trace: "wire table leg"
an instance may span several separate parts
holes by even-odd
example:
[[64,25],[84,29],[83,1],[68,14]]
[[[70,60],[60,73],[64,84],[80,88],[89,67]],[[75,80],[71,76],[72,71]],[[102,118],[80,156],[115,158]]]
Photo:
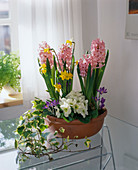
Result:
[[[110,146],[112,156],[113,166],[114,170],[116,170],[115,162],[113,150],[111,138],[110,131],[107,125],[104,125],[104,128],[106,128],[108,133],[108,135]],[[105,170],[105,165],[104,168]],[[108,162],[109,162],[109,161],[108,160]]]
[[101,141],[100,145],[101,143],[100,152],[100,156],[101,154],[100,161],[100,170],[102,170],[102,157],[103,145],[103,133],[104,127],[102,127],[101,136]]

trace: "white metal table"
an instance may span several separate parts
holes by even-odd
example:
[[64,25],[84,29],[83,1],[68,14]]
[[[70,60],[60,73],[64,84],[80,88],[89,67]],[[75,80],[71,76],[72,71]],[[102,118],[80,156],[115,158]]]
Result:
[[[98,155],[87,158],[76,160],[78,161],[73,161],[69,163],[63,165],[57,166],[50,168],[50,170],[55,170],[64,169],[68,167],[82,163],[87,161],[92,160],[99,158],[99,169],[96,170],[104,170],[106,169],[109,162],[112,161],[113,169],[114,170],[116,170],[114,155],[113,150],[111,138],[110,131],[107,125],[103,125],[101,132],[101,135],[100,144],[94,147],[92,147],[84,151],[78,152],[77,151],[72,153],[66,154],[54,159],[51,161],[47,160],[38,162],[28,166],[20,168],[22,170],[28,169],[31,168],[38,167],[43,164],[43,165],[47,167],[46,164],[48,164],[50,161],[51,163],[53,162],[62,160],[66,158],[69,158],[73,156],[79,156],[77,155],[92,151],[93,150],[98,150],[100,151]],[[109,143],[109,151],[108,151],[105,153],[103,153],[103,140],[105,132],[105,131],[107,132]],[[106,157],[106,160],[103,164],[103,157]]]

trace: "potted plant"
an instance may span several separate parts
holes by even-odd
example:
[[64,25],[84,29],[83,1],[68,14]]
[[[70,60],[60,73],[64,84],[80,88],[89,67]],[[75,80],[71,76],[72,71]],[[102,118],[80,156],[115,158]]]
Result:
[[[79,61],[75,61],[74,53],[75,47],[75,42],[68,40],[63,44],[58,53],[45,42],[42,42],[39,46],[39,58],[38,60],[40,73],[44,79],[47,87],[47,91],[50,95],[50,98],[43,101],[37,97],[32,103],[32,109],[23,114],[20,119],[20,124],[17,128],[16,132],[19,134],[20,138],[17,140],[15,140],[15,147],[19,148],[24,158],[28,155],[33,155],[37,157],[40,157],[44,155],[50,156],[51,153],[56,153],[63,150],[68,148],[70,146],[69,139],[79,139],[84,138],[86,139],[85,144],[88,148],[90,145],[90,141],[87,137],[91,136],[97,133],[102,127],[107,111],[105,108],[105,100],[102,95],[108,91],[104,87],[100,88],[101,82],[108,59],[109,51],[106,52],[104,42],[97,39],[92,42],[90,51],[83,55],[84,59],[80,59]],[[75,67],[77,67],[77,72],[81,88],[81,91],[73,91],[73,76]],[[60,137],[64,139],[60,145],[56,140],[56,137]],[[49,140],[47,137],[51,131],[52,135],[53,133],[53,138]],[[22,150],[19,146],[20,144],[24,144],[26,150]],[[49,148],[46,147],[46,141],[49,145]],[[50,132],[44,132],[48,128]]]
[[[100,96],[104,93],[107,93],[107,91],[104,87],[99,89],[100,84],[102,79],[107,62],[109,52],[106,54],[104,42],[97,39],[92,42],[90,51],[83,55],[84,59],[80,59],[79,61],[75,62],[74,55],[75,42],[69,41],[62,45],[59,52],[56,54],[55,50],[53,49],[45,42],[40,46],[39,52],[40,60],[39,59],[40,67],[40,72],[44,79],[48,88],[48,93],[49,91],[51,97],[51,101],[47,101],[42,111],[47,112],[46,122],[49,126],[49,128],[53,133],[61,127],[65,128],[65,134],[58,133],[57,136],[60,137],[67,137],[68,135],[73,139],[75,135],[79,138],[89,137],[97,133],[101,128],[105,117],[107,112],[104,108],[105,99]],[[79,79],[81,87],[81,92],[76,92],[72,91],[73,75],[75,65],[77,65],[77,72]],[[35,99],[35,105],[37,102]],[[96,117],[98,119],[92,119]]]
[[20,63],[20,59],[17,53],[4,54],[6,53],[2,51],[0,53],[0,93],[3,88],[3,87],[7,85],[14,89],[16,91],[20,92],[21,88],[20,85],[21,71],[19,67]]

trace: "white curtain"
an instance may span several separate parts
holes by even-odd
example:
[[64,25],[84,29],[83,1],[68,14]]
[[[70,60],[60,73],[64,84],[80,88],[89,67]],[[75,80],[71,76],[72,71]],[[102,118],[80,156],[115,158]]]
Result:
[[[81,0],[19,0],[18,3],[18,9],[19,19],[18,17],[19,25],[19,48],[21,59],[22,81],[22,86],[24,99],[24,103],[27,104],[36,97],[42,98],[44,101],[48,95],[46,92],[46,86],[43,79],[40,74],[37,61],[38,55],[38,49],[40,41],[46,41],[49,45],[57,50],[61,45],[61,44],[66,42],[66,40],[72,38],[76,42],[76,46],[75,53],[76,60],[80,58],[83,54],[82,35],[82,19],[81,4]],[[76,75],[75,78],[75,83],[76,90],[78,85],[76,81]]]

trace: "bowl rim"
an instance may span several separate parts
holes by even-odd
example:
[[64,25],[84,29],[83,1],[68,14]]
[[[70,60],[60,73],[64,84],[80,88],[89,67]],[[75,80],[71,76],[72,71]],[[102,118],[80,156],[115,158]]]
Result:
[[[85,123],[83,123],[76,119],[77,120],[70,121],[72,122],[67,122],[63,119],[61,118],[57,118],[53,116],[47,115],[46,120],[48,123],[48,124],[52,123],[57,124],[63,124],[74,125],[78,124],[76,125],[82,125],[83,124],[84,126]],[[104,113],[100,115],[96,118],[92,118],[90,122],[88,123],[86,123],[87,124],[91,123],[95,123],[102,120],[106,117],[107,113],[107,109],[105,109]]]

